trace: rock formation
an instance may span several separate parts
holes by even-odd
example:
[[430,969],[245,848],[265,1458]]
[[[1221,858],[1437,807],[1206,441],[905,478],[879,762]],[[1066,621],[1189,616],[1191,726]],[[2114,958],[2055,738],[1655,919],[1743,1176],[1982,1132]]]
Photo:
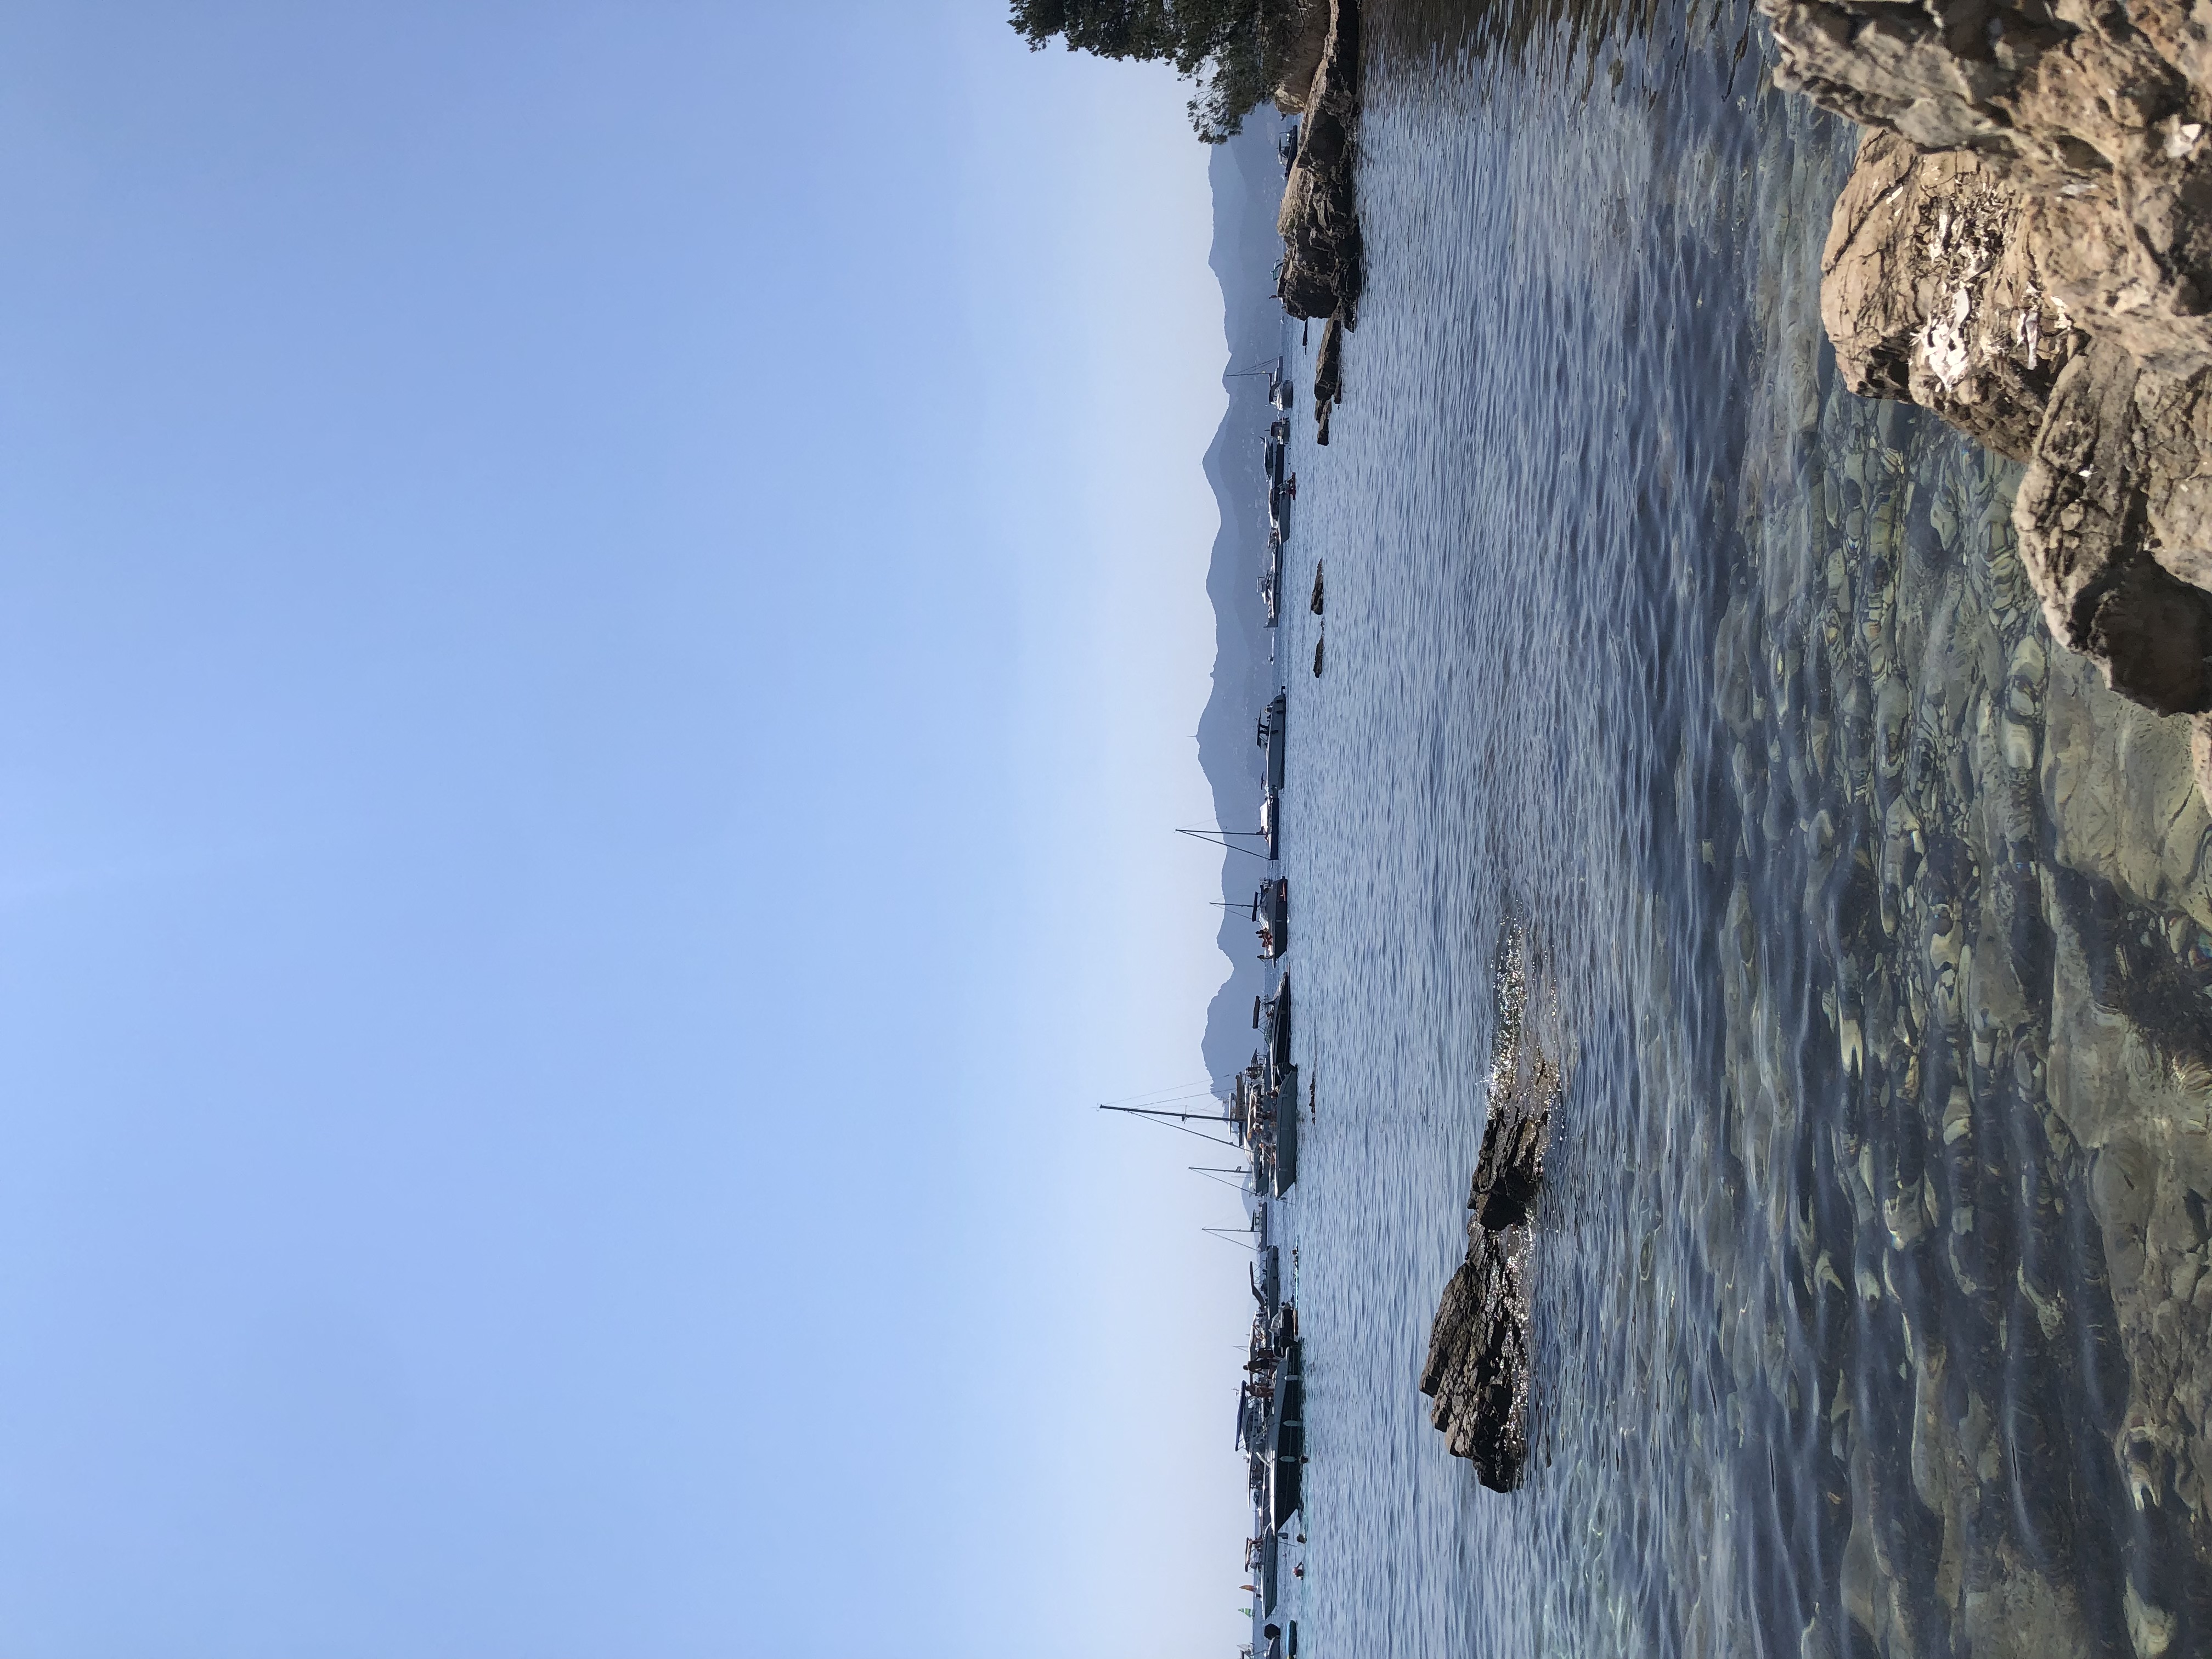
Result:
[[1322,433],[1320,441],[1325,442],[1330,410],[1342,399],[1342,325],[1339,318],[1332,315],[1324,326],[1322,340],[1316,361],[1314,394],[1315,416]]
[[1439,1306],[1420,1382],[1421,1392],[1434,1398],[1431,1422],[1445,1433],[1451,1455],[1470,1458],[1484,1486],[1506,1492],[1516,1487],[1526,1456],[1528,1363],[1525,1301],[1514,1252],[1504,1237],[1478,1227],[1472,1230],[1468,1255],[1447,1285]]
[[1326,0],[1300,0],[1290,21],[1290,42],[1281,77],[1272,98],[1279,111],[1286,114],[1304,112],[1311,99],[1313,83],[1326,56],[1331,16]]
[[1285,247],[1277,292],[1290,315],[1303,319],[1351,313],[1360,288],[1362,243],[1355,210],[1353,129],[1358,113],[1358,15],[1356,0],[1333,0],[1324,46],[1304,102],[1305,114],[1277,223]]
[[[1783,59],[1776,81],[1880,131],[1869,140],[1836,211],[1823,264],[1822,312],[1846,381],[1856,392],[1918,403],[2027,467],[2014,509],[2021,553],[2053,635],[2097,662],[2113,690],[2162,714],[2212,712],[2212,405],[2205,396],[2212,356],[2212,19],[2166,0],[2122,7],[1966,3],[1923,9],[1870,0],[1765,0]],[[2212,787],[2212,729],[2199,732],[2200,781]]]
[[1509,933],[1498,974],[1498,1022],[1487,1124],[1468,1200],[1468,1252],[1441,1297],[1420,1380],[1421,1393],[1432,1397],[1431,1423],[1445,1434],[1451,1455],[1470,1458],[1484,1486],[1507,1492],[1517,1486],[1527,1455],[1531,1375],[1527,1271],[1529,1212],[1541,1182],[1549,1120],[1562,1086],[1559,1069],[1527,1030],[1528,951],[1524,934]]

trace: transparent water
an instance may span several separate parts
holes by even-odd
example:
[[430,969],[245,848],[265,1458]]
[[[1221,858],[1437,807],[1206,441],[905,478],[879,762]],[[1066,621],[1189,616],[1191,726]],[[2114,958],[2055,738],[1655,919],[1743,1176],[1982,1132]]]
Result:
[[[1296,410],[1297,499],[1281,649],[1291,702],[1284,859],[1292,883],[1297,1060],[1317,1085],[1291,1216],[1309,1382],[1308,1575],[1290,1592],[1304,1655],[2045,1655],[2212,1652],[2206,1228],[2212,1182],[2212,868],[2182,728],[2132,710],[2047,640],[2010,538],[2011,470],[1912,410],[1857,401],[1837,386],[1816,315],[1820,247],[1857,133],[1767,86],[1764,29],[1736,8],[1682,21],[1494,9],[1475,39],[1451,7],[1372,4],[1359,187],[1370,270],[1328,448]],[[1498,931],[1517,916],[1539,939],[1569,1070],[1534,1251],[1540,1431],[1523,1488],[1500,1497],[1446,1455],[1415,1387],[1437,1297],[1463,1249],[1463,1201],[1483,1124]],[[1326,617],[1303,601],[1325,559]]]

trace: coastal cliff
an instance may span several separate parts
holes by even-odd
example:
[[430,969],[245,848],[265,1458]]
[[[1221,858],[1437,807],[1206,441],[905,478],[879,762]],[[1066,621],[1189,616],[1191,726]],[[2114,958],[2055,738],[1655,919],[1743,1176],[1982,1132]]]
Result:
[[2197,783],[2212,793],[2212,42],[2201,19],[2173,4],[2094,8],[1975,4],[1937,13],[1862,0],[1764,0],[1782,58],[1776,82],[1874,129],[1837,208],[1823,261],[1822,315],[1852,391],[1918,404],[2027,468],[2013,510],[2021,556],[2053,638],[2095,661],[2113,690],[2162,715],[2195,715]]

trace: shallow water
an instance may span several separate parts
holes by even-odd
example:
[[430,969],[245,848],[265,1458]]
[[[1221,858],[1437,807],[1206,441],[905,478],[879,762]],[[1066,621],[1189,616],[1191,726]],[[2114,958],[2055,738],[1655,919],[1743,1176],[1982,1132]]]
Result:
[[[1291,1212],[1309,1385],[1308,1573],[1294,1592],[1304,1655],[2051,1655],[2212,1652],[2212,1442],[2205,1435],[2212,1212],[2212,867],[2181,727],[2141,715],[2048,641],[2011,544],[2013,471],[1913,410],[1857,401],[1837,386],[1817,317],[1818,252],[1857,133],[1767,87],[1764,31],[1736,8],[1654,28],[1635,10],[1486,12],[1489,44],[1436,3],[1374,9],[1359,180],[1370,276],[1328,449],[1300,402],[1291,462],[1301,482],[1285,592],[1302,598],[1327,560],[1327,617],[1287,607],[1279,659],[1292,666],[1285,854],[1296,910],[1297,1060],[1318,1085]],[[1569,1072],[1533,1254],[1540,1430],[1525,1486],[1501,1498],[1446,1455],[1414,1388],[1437,1294],[1458,1259],[1492,1038],[1494,946],[1510,919],[1526,920],[1548,965]]]

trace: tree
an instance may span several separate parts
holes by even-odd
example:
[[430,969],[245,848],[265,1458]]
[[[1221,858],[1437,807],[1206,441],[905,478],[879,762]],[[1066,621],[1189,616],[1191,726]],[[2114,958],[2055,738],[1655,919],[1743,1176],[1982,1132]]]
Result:
[[1242,118],[1273,91],[1304,4],[1299,0],[1012,0],[1011,24],[1037,51],[1057,36],[1070,48],[1113,58],[1172,62],[1179,74],[1198,84],[1188,110],[1199,137],[1207,143],[1221,143],[1241,129]]

